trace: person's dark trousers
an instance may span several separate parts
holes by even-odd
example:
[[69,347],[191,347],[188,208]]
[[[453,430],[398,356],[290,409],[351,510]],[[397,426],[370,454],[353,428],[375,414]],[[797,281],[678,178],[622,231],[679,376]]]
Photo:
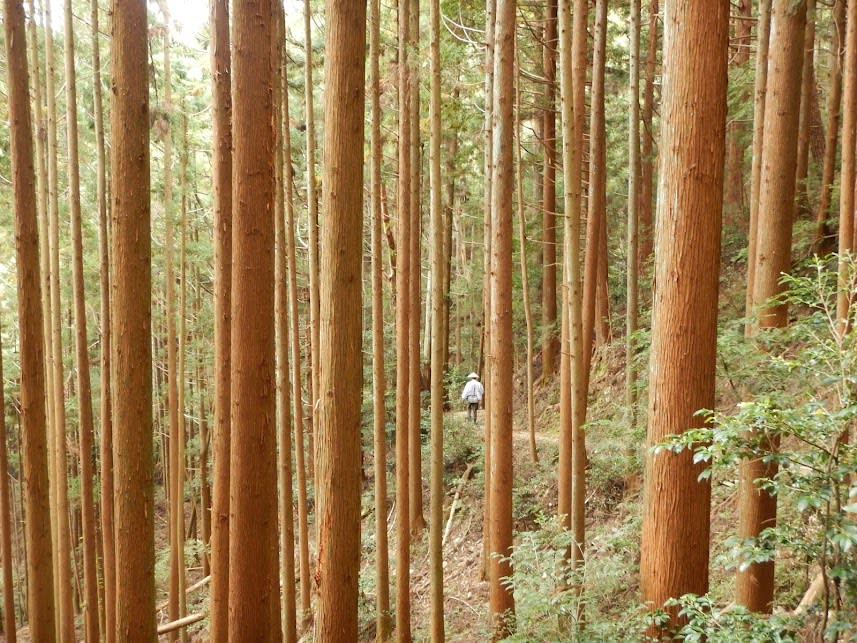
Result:
[[479,404],[478,402],[468,403],[468,419],[471,419],[475,423],[477,420],[477,413]]

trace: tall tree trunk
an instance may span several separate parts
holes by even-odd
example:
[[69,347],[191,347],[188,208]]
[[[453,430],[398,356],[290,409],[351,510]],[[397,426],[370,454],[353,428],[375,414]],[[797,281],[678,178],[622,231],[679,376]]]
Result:
[[376,613],[376,640],[381,643],[389,639],[392,627],[390,608],[389,563],[387,509],[387,454],[385,397],[386,387],[384,329],[382,233],[382,210],[381,177],[382,155],[380,89],[380,0],[370,0],[370,31],[369,56],[371,128],[370,133],[371,166],[370,187],[371,192],[372,258],[372,337],[374,480],[375,505]]
[[796,216],[808,215],[810,210],[808,187],[809,162],[813,123],[813,109],[817,107],[817,92],[814,67],[815,58],[814,54],[815,44],[816,0],[807,0],[807,17],[805,25],[804,46],[801,77],[800,111],[798,131],[798,146],[796,168],[796,189],[797,207]]
[[406,643],[411,640],[410,619],[410,575],[409,486],[410,471],[409,454],[409,409],[410,350],[409,329],[411,263],[410,258],[411,217],[410,198],[411,159],[410,148],[410,63],[409,58],[410,40],[409,17],[411,1],[404,0],[398,4],[398,98],[399,112],[398,135],[398,183],[397,206],[399,214],[397,247],[396,296],[396,510],[397,538],[396,577],[396,624],[397,640]]
[[[186,262],[187,226],[187,157],[188,153],[187,132],[187,119],[182,109],[182,149],[180,157],[180,200],[179,279],[180,286],[178,307],[177,378],[177,408],[178,414],[177,435],[178,439],[176,465],[176,503],[175,507],[178,581],[179,593],[179,618],[187,615],[186,599],[185,536],[185,482],[187,477],[186,462],[186,452],[187,436],[185,409],[186,405],[187,355],[186,312],[187,275]],[[187,643],[187,628],[180,628],[180,641]]]
[[[420,347],[421,311],[420,301],[422,277],[421,270],[422,220],[421,197],[420,89],[419,64],[411,64],[409,77],[410,125],[410,196],[409,203],[411,223],[410,252],[410,265],[409,336],[410,346],[408,355],[410,367],[408,399],[410,407],[408,412],[409,430],[409,523],[412,536],[418,536],[425,528],[422,487],[421,434],[421,392]],[[419,62],[419,31],[420,15],[419,0],[411,0],[409,19],[410,60]]]
[[[451,322],[452,300],[450,296],[452,275],[454,214],[457,206],[457,197],[455,177],[455,170],[459,144],[459,132],[455,131],[449,136],[447,153],[446,169],[447,202],[444,207],[444,223],[445,237],[443,274],[444,278],[444,291],[445,295],[443,312],[444,364],[443,368],[445,375],[448,370],[451,354]],[[460,87],[457,83],[453,91],[453,100],[458,101],[460,97]],[[449,410],[451,401],[447,398],[444,409]],[[460,359],[460,345],[456,346]],[[460,328],[459,322],[456,328]]]
[[116,573],[114,519],[113,432],[111,394],[111,330],[109,236],[108,223],[106,164],[106,150],[104,137],[103,106],[101,80],[101,63],[99,47],[99,11],[98,0],[91,0],[91,11],[93,86],[93,104],[96,146],[96,197],[98,213],[100,265],[99,269],[101,333],[100,358],[100,426],[101,486],[100,503],[104,616],[104,643],[114,643],[116,634]]
[[114,0],[112,7],[112,42],[123,44],[111,49],[112,69],[111,152],[112,200],[112,336],[115,340],[111,345],[115,386],[112,390],[114,437],[114,467],[121,474],[116,478],[114,497],[116,528],[117,591],[116,635],[118,640],[152,641],[155,637],[154,525],[152,414],[151,306],[149,297],[139,293],[151,293],[151,263],[149,129],[148,38],[146,3],[142,1]]
[[291,148],[285,50],[285,14],[281,2],[274,2],[275,24],[272,41],[272,55],[274,66],[274,80],[273,93],[275,120],[276,180],[274,218],[275,236],[275,276],[276,376],[278,432],[278,474],[280,541],[280,582],[283,600],[282,611],[283,639],[285,643],[295,643],[297,639],[297,623],[295,569],[295,545],[293,495],[291,401],[289,357],[288,287],[286,233],[286,221],[293,219]]
[[442,203],[441,148],[442,138],[441,107],[440,0],[430,0],[430,168],[430,233],[432,289],[430,295],[432,307],[431,324],[431,471],[430,516],[431,620],[431,640],[437,642],[445,641],[444,622],[443,560],[442,543],[443,529],[444,475],[443,440],[444,422],[444,372],[445,368],[444,309],[446,298],[445,256],[446,232]]
[[[297,283],[296,242],[295,227],[295,214],[293,205],[286,210],[286,241],[289,285],[289,302],[291,322],[291,340],[292,396],[294,419],[294,441],[298,514],[299,568],[301,607],[301,625],[304,629],[308,627],[312,617],[311,604],[309,539],[306,472],[304,438],[304,412],[302,392],[301,359],[299,324],[299,301]],[[284,171],[293,172],[290,160]],[[287,185],[293,185],[293,175]]]
[[[745,135],[746,123],[736,118],[729,121],[727,128],[726,178],[725,210],[728,223],[737,227],[743,222],[745,175],[744,167]],[[746,65],[750,58],[752,23],[752,5],[750,0],[741,0],[735,5],[733,14],[734,34],[732,41],[731,64],[739,70]],[[749,92],[742,92],[742,100],[749,99]]]
[[[54,402],[51,355],[52,348],[49,343],[51,338],[50,259],[48,224],[48,201],[47,144],[47,126],[42,97],[42,82],[40,58],[39,54],[40,48],[36,20],[29,20],[30,49],[32,56],[33,78],[33,100],[35,104],[35,140],[37,199],[37,230],[39,242],[40,281],[43,330],[43,357],[45,361],[46,427],[48,444],[51,444],[54,413],[53,406]],[[51,537],[55,565],[57,556],[56,546],[55,493],[53,468],[54,456],[53,448],[48,449],[49,488],[49,504],[51,508]],[[30,16],[37,16],[34,0],[29,0]],[[57,577],[55,567],[53,576],[54,586],[52,590],[55,595]]]
[[848,270],[846,256],[854,251],[854,238],[853,234],[855,197],[855,156],[857,156],[857,2],[849,2],[847,8],[843,100],[842,153],[840,176],[839,238],[839,289],[837,301],[837,316],[843,333],[847,328],[848,311],[851,303],[847,288]]
[[556,278],[557,272],[556,231],[556,92],[557,0],[547,0],[544,32],[543,57],[543,72],[545,79],[545,106],[542,129],[544,153],[544,165],[542,175],[542,222],[543,232],[542,255],[542,374],[547,375],[555,374],[557,366],[556,362],[559,349],[559,339],[556,332],[557,316]]
[[[5,389],[3,377],[2,360],[0,358],[0,562],[2,564],[3,602],[3,620],[5,640],[9,643],[16,643],[17,639],[13,577],[12,573],[14,562],[12,544],[12,523],[11,516],[12,510],[9,481],[7,445],[7,434],[5,408]],[[4,15],[8,17],[9,13],[5,10]]]
[[[717,304],[724,169],[729,5],[727,0],[702,4],[691,0],[679,0],[665,4],[662,123],[660,149],[672,151],[661,156],[656,233],[655,279],[658,285],[654,300],[652,342],[649,371],[650,387],[647,447],[661,442],[667,435],[680,433],[705,421],[696,414],[697,410],[714,408]],[[666,599],[690,592],[701,595],[708,590],[710,482],[697,480],[704,465],[693,463],[693,453],[689,449],[677,454],[664,452],[654,456],[647,448],[645,502],[641,559],[641,585],[643,600],[653,608],[660,608]],[[673,619],[677,618],[675,607],[668,610]],[[680,275],[695,275],[691,280]]]
[[[211,533],[211,491],[209,467],[211,436],[208,423],[208,413],[207,404],[208,384],[203,375],[202,355],[196,354],[197,366],[196,379],[199,384],[199,440],[200,444],[199,461],[199,473],[201,516],[201,541],[206,544],[210,543]],[[210,554],[207,548],[202,555],[202,572],[204,577],[210,575]],[[195,314],[198,318],[201,311],[201,288],[197,290],[198,296],[195,308]],[[196,274],[196,282],[200,283],[200,276],[198,268]]]
[[[640,271],[645,270],[653,250],[653,206],[655,154],[655,135],[653,122],[654,106],[654,93],[657,68],[657,54],[659,50],[658,31],[658,20],[659,4],[658,0],[649,0],[649,15],[646,66],[641,118],[643,123],[640,175],[638,237],[639,241],[638,254],[638,264]],[[749,0],[743,0],[749,7]]]
[[583,502],[585,450],[582,432],[582,422],[586,400],[582,394],[583,374],[582,297],[580,278],[580,229],[581,215],[583,131],[585,124],[586,26],[586,2],[575,0],[573,15],[569,15],[571,8],[566,2],[559,5],[560,66],[561,86],[565,230],[563,317],[563,351],[561,359],[561,397],[560,414],[561,434],[560,438],[558,510],[565,526],[571,529],[574,541],[567,555],[572,566],[577,567],[583,562],[584,508]]
[[593,351],[596,310],[596,293],[601,233],[606,224],[606,170],[605,77],[607,22],[607,0],[597,0],[595,8],[595,29],[593,50],[593,67],[591,91],[589,189],[584,278],[583,283],[583,307],[582,314],[584,395],[588,395],[591,360]]
[[210,0],[211,43],[210,56],[212,82],[213,163],[212,174],[214,221],[214,344],[215,359],[214,422],[214,470],[212,510],[210,617],[210,635],[213,643],[222,643],[228,640],[229,544],[229,507],[231,428],[230,421],[231,393],[230,374],[232,223],[232,202],[231,69],[228,0]]
[[833,12],[832,49],[829,83],[827,98],[827,110],[828,119],[825,142],[819,200],[816,215],[816,231],[813,247],[819,254],[831,246],[829,224],[832,184],[834,179],[838,140],[842,94],[842,62],[844,46],[846,0],[834,0]]
[[510,555],[512,544],[512,493],[513,471],[512,434],[513,363],[512,298],[512,201],[514,189],[513,147],[514,53],[515,46],[516,0],[497,0],[494,41],[493,146],[492,153],[491,238],[492,268],[490,275],[491,303],[489,324],[491,328],[489,358],[486,371],[491,371],[489,394],[491,419],[490,559],[488,564],[491,625],[494,639],[503,638],[511,632],[514,601],[511,588],[502,583],[502,579],[511,575]]
[[310,439],[311,471],[315,470],[313,439],[318,422],[319,376],[319,327],[320,323],[319,294],[319,224],[316,173],[316,145],[314,99],[312,35],[311,30],[311,0],[305,0],[304,15],[304,31],[305,63],[304,67],[305,93],[307,198],[309,238],[309,289],[310,311],[310,354],[311,371],[310,386],[312,393],[311,400],[311,428]]
[[627,232],[626,250],[627,256],[626,291],[626,386],[625,395],[629,422],[632,426],[636,424],[637,414],[636,408],[637,402],[635,358],[636,346],[634,335],[638,329],[638,292],[639,288],[638,231],[640,199],[640,115],[639,97],[640,7],[641,0],[631,0],[629,31],[630,35],[629,86],[629,166]]
[[603,345],[611,342],[610,306],[608,284],[608,262],[607,227],[605,220],[605,225],[601,226],[600,233],[597,276],[596,291],[596,316],[595,329],[596,345]]
[[523,182],[523,172],[521,158],[523,144],[522,139],[522,109],[520,85],[520,46],[516,41],[515,46],[514,84],[515,88],[514,119],[514,134],[515,184],[519,239],[521,278],[521,289],[526,329],[526,368],[527,426],[529,438],[530,456],[533,463],[539,462],[536,442],[534,396],[534,346],[532,313],[530,301],[526,241],[526,221]]
[[273,18],[271,0],[236,4],[232,26],[233,59],[232,91],[234,144],[232,184],[234,202],[231,347],[231,420],[236,430],[230,453],[229,634],[229,640],[281,641],[276,487],[277,481],[275,406],[274,343],[274,234],[272,213],[274,201],[274,154],[271,44]]
[[[168,468],[169,476],[168,488],[169,526],[169,561],[168,612],[171,622],[181,618],[180,600],[183,590],[180,586],[180,569],[183,565],[183,531],[180,527],[180,515],[183,520],[183,483],[180,479],[179,392],[178,394],[176,310],[174,252],[175,236],[173,201],[172,150],[173,113],[169,26],[170,20],[166,2],[160,2],[164,18],[163,49],[164,102],[162,117],[163,155],[163,202],[165,225],[164,256],[165,268],[165,302],[167,357],[167,389],[169,452]],[[168,634],[171,643],[179,639],[179,632],[175,630]]]
[[326,38],[324,122],[325,130],[322,205],[326,222],[321,239],[321,257],[326,269],[321,285],[320,373],[317,477],[319,538],[318,601],[316,639],[327,641],[358,640],[358,579],[360,555],[360,502],[361,482],[360,409],[363,380],[361,343],[362,303],[361,279],[363,218],[362,214],[366,8],[365,0],[353,0],[344,5],[338,0],[326,2]]
[[[753,303],[759,313],[760,328],[783,327],[787,322],[786,304],[771,304],[769,300],[782,292],[781,275],[790,270],[792,227],[795,206],[797,147],[796,133],[800,114],[802,61],[807,7],[805,1],[773,0],[767,102],[764,130],[764,145],[758,211],[758,231]],[[742,462],[739,531],[740,538],[758,537],[763,529],[776,525],[776,497],[760,489],[755,481],[760,478],[769,478],[776,474],[776,464],[755,460]],[[753,611],[771,612],[774,586],[774,565],[772,561],[752,565],[737,576],[736,601]]]
[[93,420],[83,266],[83,248],[81,216],[77,118],[77,98],[72,4],[70,0],[65,0],[64,11],[65,66],[67,101],[67,133],[71,230],[73,250],[73,279],[76,369],[77,373],[79,426],[81,512],[83,532],[84,586],[84,611],[85,639],[87,643],[99,641],[98,593],[98,581],[96,569],[96,522],[93,492],[94,473],[93,458]]
[[[753,142],[751,172],[750,211],[748,239],[747,279],[745,315],[748,319],[754,314],[753,299],[756,265],[759,198],[761,183],[764,126],[765,122],[771,16],[771,0],[760,0],[757,24],[757,54],[755,71],[753,128]],[[748,320],[745,329],[748,334],[753,326]]]
[[[588,42],[587,23],[588,0],[574,0],[571,61],[572,69],[571,87],[573,94],[573,132],[576,154],[569,154],[567,147],[563,149],[564,166],[569,165],[564,177],[571,190],[566,188],[564,197],[566,217],[566,258],[568,265],[570,364],[572,407],[571,444],[571,527],[574,539],[571,555],[572,565],[576,568],[583,564],[585,545],[585,475],[586,455],[583,428],[586,412],[587,398],[584,386],[586,379],[584,368],[586,361],[583,352],[580,227],[582,219],[583,172],[586,120],[585,87],[586,83]],[[563,80],[568,85],[568,76]]]
[[[50,287],[50,347],[52,388],[53,432],[51,436],[54,478],[56,558],[57,619],[58,636],[63,640],[69,641],[74,639],[75,633],[74,621],[75,617],[72,593],[72,552],[67,470],[68,461],[64,391],[65,387],[63,355],[60,280],[58,156],[56,98],[53,29],[45,28],[47,130],[48,209],[48,230]],[[45,25],[52,25],[50,2],[44,5]]]
[[[478,364],[483,372],[482,381],[487,393],[491,390],[491,369],[485,368],[490,360],[490,335],[492,328],[489,322],[491,307],[491,295],[490,278],[492,262],[492,245],[493,171],[494,67],[496,0],[486,0],[485,102],[484,175],[483,213],[483,275],[481,344]],[[483,546],[481,566],[481,575],[484,581],[488,579],[489,558],[491,550],[491,512],[492,438],[491,395],[487,395],[483,403],[484,409],[484,426],[483,430],[484,462],[483,470],[484,484],[483,511]]]

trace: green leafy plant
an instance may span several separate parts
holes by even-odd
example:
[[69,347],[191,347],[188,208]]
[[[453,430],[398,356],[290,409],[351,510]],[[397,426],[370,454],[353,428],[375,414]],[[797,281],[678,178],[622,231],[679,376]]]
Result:
[[[844,259],[844,280],[817,258],[805,275],[783,277],[788,289],[782,300],[798,312],[800,318],[787,329],[757,332],[753,340],[763,355],[756,367],[762,386],[730,412],[701,411],[711,420],[705,428],[690,430],[654,448],[676,451],[693,449],[695,462],[708,463],[700,477],[711,477],[747,458],[777,465],[774,475],[755,481],[763,489],[777,497],[781,510],[779,523],[754,538],[729,537],[726,541],[726,553],[716,560],[728,569],[738,569],[790,555],[818,570],[822,580],[820,619],[825,638],[834,641],[843,630],[852,631],[857,618],[855,603],[857,596],[857,488],[851,478],[857,467],[857,451],[847,438],[857,416],[857,341],[854,332],[844,332],[845,324],[837,316],[837,297],[843,295],[853,303],[855,264],[851,257]],[[739,610],[718,610],[709,597],[685,597],[671,604],[680,607],[689,624],[678,635],[685,640],[734,640],[728,634],[735,626],[745,633],[740,640],[795,640],[785,635],[770,638],[772,632],[785,632],[782,618],[759,621]],[[853,326],[856,307],[851,305],[849,319]],[[722,629],[726,638],[716,638]]]

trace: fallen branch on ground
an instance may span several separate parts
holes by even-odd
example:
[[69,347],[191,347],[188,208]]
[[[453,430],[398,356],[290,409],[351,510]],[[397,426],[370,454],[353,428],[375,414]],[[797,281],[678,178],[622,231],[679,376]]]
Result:
[[448,520],[443,534],[441,546],[443,547],[447,541],[452,525],[453,520],[460,496],[465,483],[466,483],[469,478],[474,465],[473,463],[470,463],[465,470],[458,484],[452,503]]
[[202,612],[198,613],[194,613],[177,620],[158,626],[157,631],[158,636],[177,630],[202,620],[206,617],[205,613]]

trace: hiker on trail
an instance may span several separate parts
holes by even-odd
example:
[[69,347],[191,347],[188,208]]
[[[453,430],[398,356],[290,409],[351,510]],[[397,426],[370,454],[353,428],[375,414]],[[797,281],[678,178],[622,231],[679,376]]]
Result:
[[477,419],[477,411],[484,395],[484,388],[479,380],[479,376],[473,371],[467,377],[468,380],[462,392],[462,399],[468,403],[468,419],[472,419],[475,424]]

